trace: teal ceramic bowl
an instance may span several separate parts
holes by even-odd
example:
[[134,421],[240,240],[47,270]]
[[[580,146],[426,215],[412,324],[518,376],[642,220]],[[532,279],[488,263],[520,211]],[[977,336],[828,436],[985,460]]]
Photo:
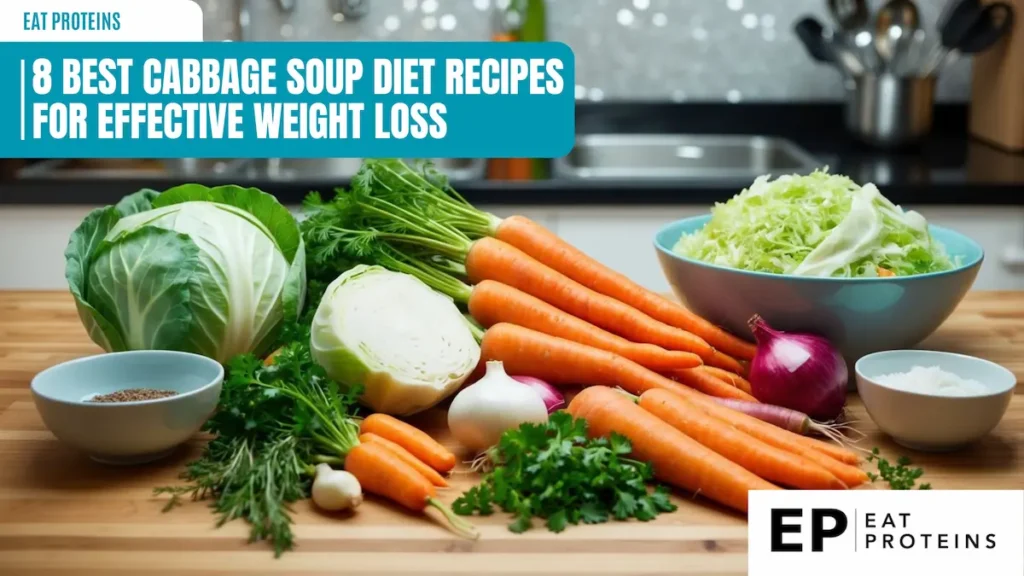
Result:
[[929,226],[933,237],[944,245],[951,257],[960,257],[960,267],[949,271],[906,277],[872,278],[819,278],[751,272],[705,263],[678,255],[672,250],[683,234],[698,231],[711,219],[710,214],[676,221],[662,228],[654,237],[657,254],[664,273],[677,296],[694,312],[740,336],[752,340],[747,322],[755,314],[760,314],[768,324],[780,330],[816,333],[827,337],[841,351],[851,368],[851,388],[853,384],[853,364],[862,356],[879,351],[914,347],[939,327],[949,316],[972,286],[984,258],[982,247],[966,236],[940,226]]
[[[138,464],[153,461],[165,456],[197,433],[217,407],[225,371],[219,363],[204,356],[182,352],[153,350],[110,353],[80,358],[56,365],[37,374],[30,385],[35,404],[45,424],[59,440],[83,451],[97,461],[113,464]],[[177,392],[173,396],[142,401],[101,403],[90,401],[93,397],[131,388],[147,388]]]

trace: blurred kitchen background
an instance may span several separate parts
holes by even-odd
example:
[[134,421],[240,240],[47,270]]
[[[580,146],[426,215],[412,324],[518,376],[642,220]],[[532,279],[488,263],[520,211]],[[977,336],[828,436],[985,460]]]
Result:
[[[843,99],[843,89],[834,70],[811,62],[793,30],[796,21],[811,14],[824,23],[830,23],[826,0],[548,0],[544,3],[547,40],[566,42],[577,56],[576,97],[580,101],[636,100],[682,102],[691,101],[815,101]],[[239,0],[198,0],[204,11],[206,40],[303,41],[351,40],[370,41],[477,41],[490,39],[497,30],[495,11],[512,3],[500,0],[364,0],[357,2],[310,0],[284,0],[285,10],[277,0],[249,0],[249,18],[240,23],[237,14]],[[946,71],[939,91],[941,99],[967,101],[970,88],[970,61],[963,61]],[[945,3],[937,0],[921,0],[918,4],[923,29],[932,29]],[[366,13],[347,19],[343,12],[346,4],[367,6]]]
[[[653,289],[668,290],[650,244],[655,230],[672,219],[702,213],[741,190],[758,175],[805,172],[821,167],[878,185],[891,200],[975,238],[986,248],[986,259],[975,289],[1024,289],[1024,36],[1024,0],[948,2],[944,0],[467,0],[196,0],[204,12],[206,41],[430,41],[434,40],[563,41],[576,54],[577,147],[562,159],[435,159],[467,199],[500,214],[526,213],[598,258]],[[296,208],[307,191],[344,186],[360,159],[78,160],[4,161],[0,177],[0,289],[65,288],[63,253],[68,235],[88,211],[142,187],[161,189],[185,181],[258,185]]]

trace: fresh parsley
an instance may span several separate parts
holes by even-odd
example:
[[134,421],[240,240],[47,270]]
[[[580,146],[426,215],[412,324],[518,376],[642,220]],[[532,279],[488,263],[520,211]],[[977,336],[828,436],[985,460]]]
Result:
[[[913,489],[917,481],[923,474],[923,469],[910,467],[912,463],[908,457],[904,456],[898,459],[895,466],[881,456],[877,446],[867,458],[867,462],[876,462],[878,473],[867,472],[868,476],[873,483],[880,479],[888,483],[891,490],[909,490]],[[919,490],[930,490],[932,486],[928,483],[923,483],[917,486]]]
[[627,457],[632,450],[629,439],[614,433],[610,438],[587,438],[587,423],[564,412],[552,413],[547,424],[525,424],[504,434],[498,444],[486,454],[494,468],[485,473],[480,484],[468,490],[453,503],[452,509],[459,515],[491,515],[497,508],[514,516],[508,529],[518,534],[533,527],[533,518],[542,518],[551,532],[562,532],[568,525],[604,523],[612,519],[623,521],[632,518],[642,521],[653,520],[659,513],[676,511],[677,506],[670,501],[668,489],[660,486],[649,492],[646,484],[654,478],[651,465]]
[[307,340],[290,343],[280,349],[269,367],[252,354],[236,356],[229,364],[217,411],[205,425],[205,430],[216,435],[198,459],[188,464],[181,477],[185,485],[159,487],[154,492],[172,496],[164,510],[172,509],[184,495],[196,500],[209,499],[219,526],[234,519],[244,519],[250,526],[250,542],[270,540],[277,557],[294,546],[289,504],[308,497],[315,464],[320,462],[339,463],[343,454],[358,442],[358,425],[350,417],[354,412],[358,389],[343,394],[311,357]]

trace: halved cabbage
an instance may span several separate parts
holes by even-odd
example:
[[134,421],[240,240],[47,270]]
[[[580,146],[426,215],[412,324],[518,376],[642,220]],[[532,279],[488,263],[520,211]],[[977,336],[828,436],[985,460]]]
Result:
[[359,265],[342,274],[328,286],[313,319],[310,344],[313,357],[330,378],[347,387],[363,386],[362,402],[375,411],[398,416],[409,415],[432,407],[456,391],[474,370],[480,358],[480,348],[465,319],[452,300],[433,290],[417,278],[376,266]]

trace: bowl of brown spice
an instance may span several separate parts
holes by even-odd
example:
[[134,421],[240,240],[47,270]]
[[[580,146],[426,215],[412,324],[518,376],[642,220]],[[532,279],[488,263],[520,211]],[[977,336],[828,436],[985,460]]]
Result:
[[154,461],[167,455],[198,432],[217,407],[225,371],[220,363],[201,355],[174,351],[147,350],[109,353],[75,359],[49,368],[36,375],[31,384],[33,398],[45,424],[58,439],[85,452],[96,461],[112,464],[139,464]]

